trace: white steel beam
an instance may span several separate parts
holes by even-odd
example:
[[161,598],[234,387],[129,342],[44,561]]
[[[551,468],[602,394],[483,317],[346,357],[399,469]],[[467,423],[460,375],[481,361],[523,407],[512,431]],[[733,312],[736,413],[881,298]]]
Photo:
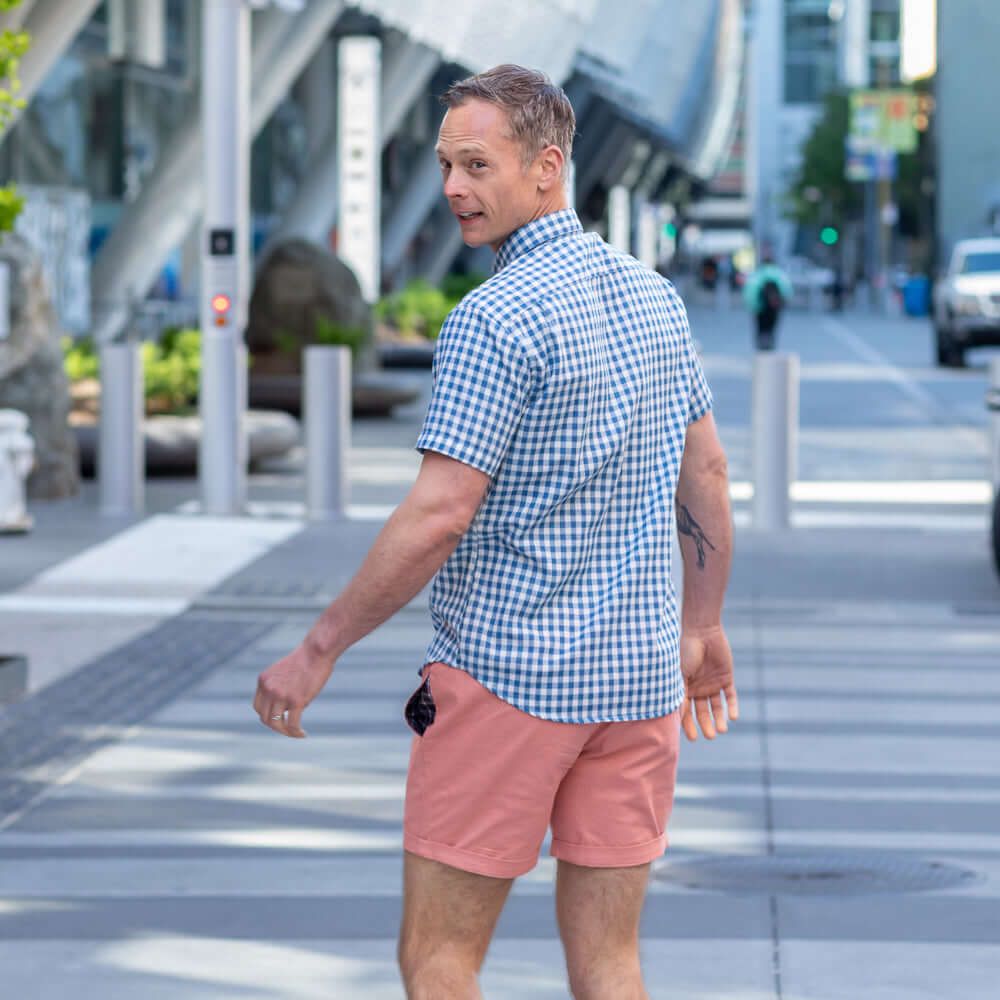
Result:
[[[45,0],[45,2],[31,4],[19,26],[31,35],[32,43],[18,65],[20,87],[17,96],[29,102],[41,85],[49,71],[73,40],[99,4],[100,0]],[[5,130],[0,133],[0,140],[19,116],[13,115],[9,121]],[[7,15],[15,15],[15,24],[18,12],[17,7]]]
[[[200,102],[169,142],[135,202],[128,206],[97,254],[92,271],[92,299],[95,311],[93,335],[99,342],[116,336],[126,320],[129,296],[141,297],[154,281],[168,253],[184,239],[202,211],[201,163],[202,147]],[[317,47],[321,44],[344,7],[344,0],[312,0],[301,14],[289,17],[276,11],[266,11],[260,26],[256,20],[251,65],[251,136],[257,135]]]

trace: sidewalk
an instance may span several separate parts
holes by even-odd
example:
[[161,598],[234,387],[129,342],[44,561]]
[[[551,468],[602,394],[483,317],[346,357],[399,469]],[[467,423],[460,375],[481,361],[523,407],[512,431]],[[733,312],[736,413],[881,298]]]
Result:
[[[4,566],[0,621],[4,647],[18,639],[17,610],[83,593],[132,612],[81,615],[71,641],[89,633],[94,648],[75,646],[59,655],[85,665],[0,713],[0,962],[5,994],[41,1000],[220,1000],[241,997],[402,1000],[394,956],[400,908],[402,798],[410,737],[401,715],[429,633],[424,596],[344,656],[324,694],[305,714],[308,741],[285,741],[262,729],[250,707],[258,671],[291,648],[357,566],[380,525],[376,518],[331,524],[225,518],[195,541],[201,520],[171,513],[186,497],[176,484],[151,487],[150,519],[109,527],[83,502],[44,514],[18,572]],[[782,535],[754,534],[738,501],[736,556],[725,619],[738,664],[742,717],[726,737],[683,747],[669,854],[658,863],[643,920],[642,946],[650,997],[807,1000],[994,998],[1000,971],[1000,596],[979,530],[916,530],[906,521],[871,524],[863,516],[806,527],[817,506],[800,505],[800,528]],[[544,848],[538,867],[515,885],[482,976],[487,1000],[567,998],[552,902],[553,865]],[[135,539],[157,544],[172,568],[149,587],[151,555],[137,555]],[[360,446],[398,446],[410,431],[384,428]]]

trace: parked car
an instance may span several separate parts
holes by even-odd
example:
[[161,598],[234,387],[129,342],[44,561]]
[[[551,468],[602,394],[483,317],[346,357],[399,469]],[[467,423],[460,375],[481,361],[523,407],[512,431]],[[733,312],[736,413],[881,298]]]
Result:
[[977,346],[1000,346],[1000,238],[960,240],[954,248],[947,271],[935,287],[933,295],[933,312],[937,363],[941,365],[963,366],[966,348]]

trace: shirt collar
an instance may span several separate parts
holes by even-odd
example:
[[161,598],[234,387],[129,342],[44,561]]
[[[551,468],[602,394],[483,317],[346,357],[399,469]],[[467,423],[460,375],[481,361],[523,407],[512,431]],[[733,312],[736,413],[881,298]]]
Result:
[[546,242],[559,238],[583,232],[582,226],[574,209],[566,209],[544,215],[514,231],[504,242],[497,251],[492,273],[497,273],[517,258],[531,251]]

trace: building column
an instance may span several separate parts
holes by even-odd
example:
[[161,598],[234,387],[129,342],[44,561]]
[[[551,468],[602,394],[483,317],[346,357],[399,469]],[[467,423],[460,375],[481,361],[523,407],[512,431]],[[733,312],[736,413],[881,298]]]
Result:
[[341,38],[338,48],[338,89],[337,138],[339,168],[338,187],[341,196],[338,200],[338,255],[354,272],[366,301],[373,304],[379,297],[381,268],[381,145],[379,109],[379,96],[381,77],[381,41],[373,36],[352,36]]
[[[336,221],[338,206],[338,162],[335,129],[329,136],[324,148],[316,157],[314,165],[303,178],[279,225],[269,238],[268,245],[297,236],[326,246],[330,231]],[[425,90],[440,61],[438,53],[422,45],[406,41],[397,46],[386,48],[384,54],[380,104],[381,112],[381,144],[383,148],[399,128],[413,103]],[[265,247],[262,258],[268,253]]]

